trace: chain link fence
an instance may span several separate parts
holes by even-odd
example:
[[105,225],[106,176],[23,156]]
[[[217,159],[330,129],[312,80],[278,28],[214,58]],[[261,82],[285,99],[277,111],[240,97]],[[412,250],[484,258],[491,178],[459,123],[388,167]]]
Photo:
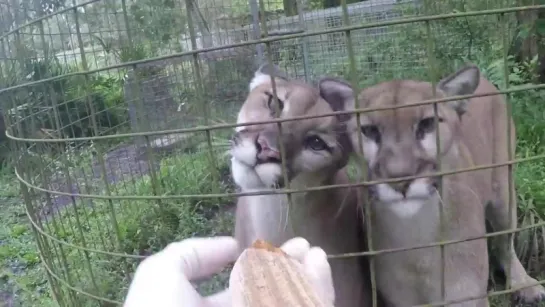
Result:
[[[543,107],[537,106],[543,85],[528,85],[528,72],[538,64],[534,58],[521,64],[508,55],[506,47],[520,35],[520,14],[534,12],[545,6],[512,0],[465,1],[461,0],[367,0],[325,8],[321,1],[213,0],[100,0],[64,2],[12,0],[0,3],[0,70],[1,76],[0,99],[7,136],[14,157],[15,171],[39,252],[35,263],[25,274],[49,286],[19,296],[24,306],[120,306],[138,261],[172,241],[189,237],[232,233],[234,203],[239,195],[231,178],[227,153],[237,113],[246,97],[249,82],[260,63],[272,61],[293,77],[312,83],[322,76],[342,76],[361,89],[384,80],[406,78],[436,81],[469,60],[474,64],[515,103],[513,107],[521,149],[509,164],[523,161],[530,166],[516,168],[521,232],[517,235],[517,251],[530,272],[543,273],[545,197],[536,180],[545,173]],[[198,284],[201,293],[210,293],[226,285],[228,270],[212,279]],[[504,305],[510,289],[493,293],[493,304]],[[359,255],[378,257],[381,252],[372,250]],[[355,187],[370,183],[354,182]]]

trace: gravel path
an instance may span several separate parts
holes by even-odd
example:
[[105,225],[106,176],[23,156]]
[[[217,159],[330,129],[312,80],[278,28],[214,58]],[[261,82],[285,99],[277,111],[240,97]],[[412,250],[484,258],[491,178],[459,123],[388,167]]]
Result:
[[[119,146],[104,155],[104,160],[106,171],[106,179],[109,184],[114,184],[122,181],[134,179],[150,173],[150,164],[144,155],[142,155],[142,148],[133,144]],[[56,191],[68,193],[95,194],[101,194],[105,186],[102,176],[102,168],[98,158],[94,156],[90,170],[85,171],[83,168],[77,169],[69,174],[70,179],[62,172],[53,175],[50,184],[49,189]],[[52,195],[52,207],[44,207],[42,214],[50,214],[72,203],[72,197],[65,195]],[[159,168],[160,159],[158,157],[152,164],[155,169]],[[92,184],[85,186],[85,181]]]
[[[183,150],[189,150],[201,140],[192,134],[173,134],[160,137],[154,140],[150,144],[154,153],[152,163],[149,163],[146,154],[145,146],[136,144],[127,144],[121,145],[109,151],[103,156],[106,170],[106,180],[110,185],[119,182],[131,180],[141,177],[149,173],[151,164],[155,170],[159,170],[160,157],[172,153],[174,149],[178,148],[183,144]],[[92,161],[91,169],[86,171],[82,168],[72,171],[69,175],[69,181],[65,172],[59,172],[51,177],[49,184],[49,189],[55,191],[77,194],[95,194],[102,195],[105,188],[105,183],[102,177],[102,168],[99,159],[95,156]],[[43,211],[42,214],[51,214],[52,208],[54,212],[72,203],[72,197],[65,195],[52,195],[52,206]],[[90,184],[86,186],[85,181]]]

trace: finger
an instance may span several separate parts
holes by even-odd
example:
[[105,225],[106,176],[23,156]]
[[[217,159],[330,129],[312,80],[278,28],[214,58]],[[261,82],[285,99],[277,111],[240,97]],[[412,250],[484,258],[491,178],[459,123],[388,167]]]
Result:
[[309,250],[310,246],[309,242],[305,239],[301,237],[297,237],[289,240],[284,243],[280,248],[289,255],[295,259],[300,262],[302,262],[305,256]]
[[202,303],[203,301],[203,307],[221,307],[230,306],[232,300],[231,296],[231,292],[227,289],[211,295],[203,298]]
[[323,302],[334,304],[335,295],[330,265],[328,263],[326,254],[320,247],[312,247],[306,255],[303,261],[303,265],[305,272],[309,278],[310,283],[311,283]]
[[235,261],[239,255],[238,244],[234,238],[225,236],[226,237],[195,238],[187,239],[180,242],[172,243],[163,251],[164,257],[175,258],[176,261],[180,261],[181,270],[189,280],[198,279],[210,276],[221,271],[223,267],[230,263]]

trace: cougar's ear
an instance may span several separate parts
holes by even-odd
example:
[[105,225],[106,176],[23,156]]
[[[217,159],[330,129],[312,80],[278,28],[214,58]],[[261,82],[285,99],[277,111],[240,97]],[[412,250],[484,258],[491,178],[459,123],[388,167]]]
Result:
[[264,63],[257,69],[255,73],[253,78],[250,83],[249,88],[250,91],[256,87],[262,84],[270,82],[271,75],[277,78],[288,80],[288,75],[283,71],[275,64]]
[[[456,72],[440,80],[436,87],[448,96],[468,95],[473,94],[479,85],[480,77],[480,72],[477,66],[473,65],[467,65]],[[457,111],[460,116],[467,110],[467,99],[461,99],[463,100],[450,101],[447,103]]]
[[[345,80],[338,78],[326,77],[322,78],[318,81],[318,87],[320,95],[325,101],[329,103],[333,111],[338,111],[353,110],[355,107],[355,94],[352,86]],[[349,119],[350,115],[349,114],[339,116],[340,121],[345,121]]]

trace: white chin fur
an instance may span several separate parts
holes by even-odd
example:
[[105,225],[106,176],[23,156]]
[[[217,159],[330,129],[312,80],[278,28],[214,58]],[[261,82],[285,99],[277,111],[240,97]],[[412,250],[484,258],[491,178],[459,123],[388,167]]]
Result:
[[[426,178],[419,178],[412,182],[408,190],[405,199],[402,194],[396,191],[388,184],[377,184],[377,195],[380,201],[399,216],[402,217],[410,217],[419,212],[426,200],[423,199],[430,197],[430,191],[431,187]],[[422,200],[418,199],[410,199],[413,198],[423,198]]]
[[276,163],[267,163],[256,165],[257,159],[256,160],[257,150],[254,144],[248,140],[242,140],[238,145],[231,150],[231,169],[233,178],[235,182],[242,190],[261,189],[274,187],[279,178],[282,176],[281,166]]
[[366,160],[368,161],[369,165],[373,165],[375,162],[376,157],[378,150],[378,145],[374,142],[369,140],[364,136],[362,134],[362,142],[363,154]]
[[257,162],[257,149],[255,144],[251,141],[247,139],[242,139],[236,146],[232,148],[230,152],[232,157],[236,159],[239,163],[244,164],[249,167],[250,166],[254,166]]
[[260,164],[255,167],[255,171],[263,183],[267,187],[274,187],[282,175],[282,169],[280,165],[276,163],[266,163],[264,164]]
[[430,157],[435,157],[437,156],[437,152],[436,135],[433,133],[427,133],[421,143],[422,146],[426,152]]
[[258,165],[254,168],[242,163],[233,156],[231,159],[231,168],[232,174],[235,184],[243,190],[250,190],[270,188],[274,187],[277,181],[282,175],[281,167],[275,163],[267,163]]
[[263,183],[255,171],[249,166],[238,161],[236,158],[232,157],[231,160],[231,171],[235,184],[243,190],[261,189],[265,187]]

